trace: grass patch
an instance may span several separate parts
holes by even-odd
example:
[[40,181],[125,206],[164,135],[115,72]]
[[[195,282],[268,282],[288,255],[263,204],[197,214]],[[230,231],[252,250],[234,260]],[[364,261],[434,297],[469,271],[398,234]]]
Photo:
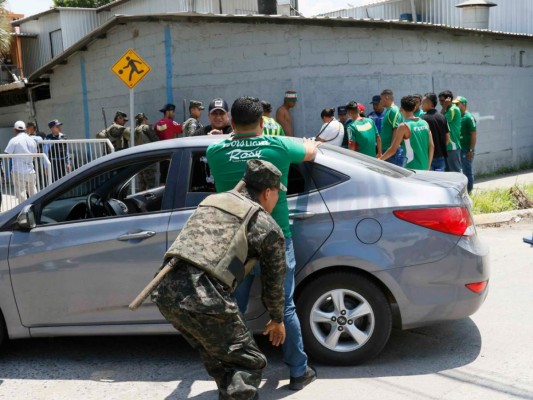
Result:
[[517,192],[523,194],[529,202],[533,203],[533,184],[521,186],[515,186],[510,189],[497,189],[480,191],[476,191],[472,196],[474,214],[493,213],[515,210],[525,208],[522,206],[524,198],[516,195]]

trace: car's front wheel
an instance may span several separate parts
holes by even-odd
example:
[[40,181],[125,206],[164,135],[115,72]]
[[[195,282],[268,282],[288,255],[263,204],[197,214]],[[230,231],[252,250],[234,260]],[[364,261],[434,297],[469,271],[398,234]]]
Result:
[[312,281],[304,287],[297,300],[297,307],[302,329],[302,333],[306,352],[311,356],[324,363],[338,365],[353,365],[367,360],[377,355],[384,347],[390,336],[392,325],[392,317],[391,308],[382,290],[373,282],[360,274],[345,272],[333,272],[327,275],[322,276]]

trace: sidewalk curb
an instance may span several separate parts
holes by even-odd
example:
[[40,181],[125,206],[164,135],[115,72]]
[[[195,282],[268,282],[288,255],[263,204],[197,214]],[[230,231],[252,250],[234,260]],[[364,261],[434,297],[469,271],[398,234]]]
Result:
[[474,221],[476,226],[480,226],[501,223],[509,222],[516,217],[533,216],[533,208],[528,209],[516,210],[498,213],[494,213],[480,214],[474,215]]

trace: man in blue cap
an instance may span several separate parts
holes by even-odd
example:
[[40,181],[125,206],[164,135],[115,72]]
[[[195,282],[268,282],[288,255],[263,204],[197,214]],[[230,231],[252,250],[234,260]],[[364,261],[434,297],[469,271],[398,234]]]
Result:
[[381,126],[383,118],[385,114],[383,105],[381,103],[381,97],[380,95],[376,95],[372,97],[372,99],[371,103],[373,107],[373,111],[368,115],[368,118],[372,119],[374,122],[378,130],[378,132],[381,132]]

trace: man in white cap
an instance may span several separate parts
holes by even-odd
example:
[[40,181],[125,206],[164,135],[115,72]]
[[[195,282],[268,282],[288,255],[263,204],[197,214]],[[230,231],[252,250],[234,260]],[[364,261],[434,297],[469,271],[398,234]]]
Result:
[[[33,158],[30,156],[23,156],[19,157],[13,157],[11,173],[14,186],[15,194],[20,203],[27,199],[27,195],[31,196],[37,193],[36,182],[36,174],[33,163]],[[38,152],[36,143],[26,132],[26,124],[22,121],[17,121],[14,125],[13,130],[16,135],[9,142],[4,153],[13,154],[34,154]]]

